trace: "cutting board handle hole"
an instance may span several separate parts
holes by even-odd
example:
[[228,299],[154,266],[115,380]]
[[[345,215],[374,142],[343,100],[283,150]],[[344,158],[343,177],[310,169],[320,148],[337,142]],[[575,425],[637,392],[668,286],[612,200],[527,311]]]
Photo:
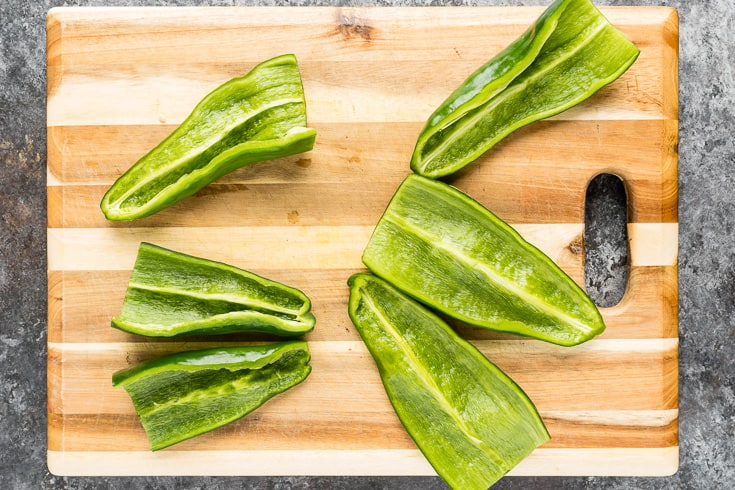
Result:
[[585,198],[584,259],[584,275],[586,291],[598,307],[611,307],[617,305],[623,297],[627,287],[629,274],[630,254],[627,229],[627,197],[623,181],[617,176],[605,173],[598,175],[589,182]]

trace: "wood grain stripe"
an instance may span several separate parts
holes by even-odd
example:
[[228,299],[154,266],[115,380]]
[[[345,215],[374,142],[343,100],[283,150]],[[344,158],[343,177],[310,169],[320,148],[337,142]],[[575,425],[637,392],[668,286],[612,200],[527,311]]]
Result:
[[[384,406],[384,411],[368,411],[348,425],[342,423],[351,416],[348,412],[324,412],[320,414],[302,411],[296,415],[291,411],[278,412],[265,410],[276,398],[257,411],[234,423],[176,446],[176,451],[221,450],[235,450],[252,447],[268,450],[297,449],[307,451],[328,449],[359,450],[384,448],[388,450],[413,448],[415,445],[388,405]],[[559,411],[551,413],[540,411],[552,439],[543,446],[549,448],[603,448],[608,447],[623,448],[632,447],[649,448],[674,446],[678,443],[677,410],[624,410],[595,412]],[[66,438],[65,449],[69,451],[136,451],[150,448],[138,417],[134,414],[91,414],[50,414],[50,424],[54,429],[67,427],[73,435]],[[109,440],[99,426],[115,426],[117,439]],[[57,440],[49,440],[49,448],[53,450],[61,447]],[[283,432],[283,426],[291,426],[291,431]],[[275,434],[265,439],[262,434]]]
[[[517,130],[472,166],[483,167],[482,171],[466,172],[462,182],[481,178],[501,182],[504,177],[509,183],[521,175],[531,183],[567,177],[571,182],[564,189],[571,192],[572,182],[589,180],[601,172],[614,172],[629,180],[658,182],[674,169],[669,169],[662,175],[659,169],[642,166],[640,162],[657,163],[661,160],[661,148],[674,148],[677,125],[669,121],[578,121],[544,120]],[[314,151],[305,154],[280,159],[278,164],[260,164],[223,177],[217,182],[227,184],[328,183],[345,185],[364,181],[366,175],[372,181],[384,182],[402,179],[409,171],[408,163],[414,144],[423,125],[422,121],[402,123],[391,121],[380,124],[312,123],[318,133]],[[108,186],[131,165],[175,129],[177,125],[153,125],[49,126],[49,172],[55,179],[50,185],[76,185],[91,184]],[[556,169],[560,175],[549,175],[548,171]]]
[[[217,475],[222,476],[249,475],[254,476],[287,475],[316,475],[323,476],[342,475],[365,476],[437,475],[417,449],[387,450],[353,450],[345,451],[324,449],[306,452],[285,450],[199,451],[184,451],[168,450],[155,453],[148,451],[134,451],[101,453],[92,451],[64,452],[48,451],[49,470],[54,474],[90,476],[99,475]],[[508,476],[533,476],[554,474],[560,476],[669,476],[678,470],[679,449],[675,446],[660,448],[607,448],[603,449],[539,448],[509,472]]]
[[[48,270],[132,270],[140,241],[147,241],[182,252],[218,260],[248,269],[255,267],[266,269],[334,269],[361,268],[361,255],[375,226],[292,226],[221,227],[95,228],[48,228]],[[576,246],[583,231],[583,226],[576,224],[516,224],[515,229],[522,235],[565,269],[580,267],[583,255]],[[631,266],[672,266],[677,262],[678,230],[676,225],[639,226],[632,222],[629,226]],[[257,261],[250,265],[241,263],[257,257]],[[216,257],[211,247],[217,242]],[[278,250],[278,254],[267,254],[273,250]]]
[[[196,63],[171,62],[96,64],[73,64],[65,71],[63,80],[50,100],[49,110],[54,116],[50,121],[53,126],[88,124],[114,125],[179,124],[198,101],[217,86],[232,78],[244,76],[256,63],[239,60],[226,65],[208,62]],[[364,60],[356,71],[354,60],[316,61],[308,59],[299,62],[311,121],[320,123],[346,121],[354,122],[417,121],[424,119],[470,74],[496,52],[485,45],[482,49],[488,58],[457,57],[443,60],[409,59],[397,63],[388,52],[384,59]],[[667,119],[660,103],[653,97],[636,99],[630,88],[636,81],[635,70],[648,71],[656,60],[645,57],[617,82],[599,91],[594,110],[591,104],[585,103],[552,118],[556,120],[652,120]],[[90,106],[79,107],[63,102],[78,96],[100,77],[110,81],[105,86],[96,88]],[[611,100],[625,98],[631,103],[621,107],[613,105]],[[644,87],[648,92],[661,91],[660,87],[652,85]],[[409,93],[402,89],[407,86],[415,87],[419,92]],[[119,111],[124,102],[131,104],[128,111]],[[599,117],[598,102],[604,110],[604,115]],[[437,69],[442,78],[436,79]],[[467,47],[457,46],[465,52]],[[119,100],[108,100],[112,96]]]
[[293,226],[279,227],[243,227],[133,228],[49,229],[47,233],[48,243],[48,270],[132,270],[140,242],[146,241],[181,252],[220,261],[246,269],[320,269],[325,268],[354,269],[362,267],[360,257],[372,231],[373,226]]
[[[522,386],[540,410],[635,410],[676,409],[678,399],[677,357],[678,339],[636,339],[632,340],[594,340],[574,348],[564,348],[540,342],[519,340],[473,341],[479,350]],[[54,375],[64,375],[64,396],[51,390],[49,394],[49,412],[65,414],[133,414],[133,408],[123,390],[113,389],[110,380],[113,372],[145,360],[157,358],[170,353],[227,345],[227,341],[201,342],[79,344],[49,344],[49,371]],[[339,413],[349,417],[349,413],[391,412],[374,363],[361,341],[309,341],[313,370],[309,378],[296,389],[291,390],[283,405],[276,403],[263,407],[264,413],[293,410],[293,405],[314,413]],[[542,366],[551,376],[538,376]],[[360,397],[352,396],[359,387]],[[595,396],[594,393],[605,393],[605,397]]]
[[[154,340],[129,334],[110,327],[110,320],[119,313],[130,275],[128,270],[96,270],[92,271],[51,271],[48,276],[49,296],[48,342],[98,343],[117,342],[169,342],[164,339]],[[678,336],[677,325],[676,277],[677,267],[634,267],[629,278],[628,292],[617,306],[601,309],[607,328],[602,336],[607,339],[674,338]],[[309,340],[353,341],[360,339],[347,314],[348,289],[346,282],[349,276],[364,269],[334,269],[324,270],[302,269],[267,269],[255,268],[253,272],[296,287],[304,291],[312,301],[312,310],[317,318],[317,328],[308,334]],[[453,323],[465,338],[479,340],[519,339],[515,336]],[[233,340],[272,339],[270,336],[252,335],[228,336]],[[572,277],[581,282],[581,270],[577,270]],[[194,342],[202,338],[193,337]]]
[[[582,222],[584,218],[584,198],[589,181],[601,173],[614,173],[625,181],[631,203],[631,222],[675,222],[677,218],[677,184],[676,161],[660,162],[662,147],[673,152],[676,146],[677,125],[668,121],[544,121],[518,130],[450,181],[509,222]],[[259,219],[286,220],[289,212],[298,211],[301,222],[308,224],[319,218],[323,222],[339,224],[349,219],[374,220],[382,211],[397,186],[408,173],[408,163],[421,123],[390,123],[384,124],[314,124],[319,134],[314,150],[297,156],[261,163],[229,174],[191,198],[142,222],[144,226],[159,226],[165,223],[183,226],[197,225],[198,212],[206,213],[216,225],[230,219],[233,209],[244,225]],[[52,187],[65,186],[59,193],[63,206],[50,207],[50,226],[81,227],[109,226],[98,207],[102,195],[117,177],[172,130],[173,126],[96,126],[53,127],[49,129],[48,185]],[[332,202],[336,205],[329,210],[319,206]],[[58,216],[65,209],[75,210]]]
[[[511,352],[521,355],[527,354],[565,356],[569,355],[576,356],[582,353],[616,353],[630,351],[638,353],[646,353],[672,350],[678,347],[678,339],[594,339],[574,347],[564,347],[529,339],[518,338],[514,341],[502,340],[477,340],[472,343],[488,356],[501,351]],[[48,348],[65,352],[89,352],[116,353],[122,351],[129,353],[137,352],[141,359],[147,355],[160,355],[190,349],[204,349],[226,344],[238,345],[259,344],[266,341],[251,342],[214,340],[210,337],[205,341],[185,341],[179,340],[169,343],[160,343],[152,342],[143,344],[123,342],[49,342]],[[362,340],[354,341],[322,341],[313,343],[310,347],[311,352],[325,355],[357,353],[362,355],[370,354]]]
[[[188,115],[199,100],[231,77],[225,74],[215,83],[203,84],[199,79],[174,78],[166,67],[155,66],[157,75],[138,74],[134,83],[122,78],[124,74],[113,74],[103,86],[98,84],[98,78],[84,75],[68,75],[48,102],[48,122],[50,126],[179,124]],[[401,90],[407,83],[400,77],[389,79],[379,78],[365,81],[363,76],[357,87],[348,85],[332,85],[321,79],[309,79],[310,71],[319,69],[302,62],[308,117],[312,124],[343,122],[348,123],[423,122],[433,111],[480,63],[465,63],[455,68],[453,63],[439,63],[427,64],[423,61],[414,68],[411,62],[403,62],[400,68],[416,74],[419,79],[430,73],[461,73],[463,76],[452,77],[452,84],[434,85],[431,90],[419,92]],[[600,90],[595,105],[584,103],[555,116],[553,120],[654,120],[665,119],[660,110],[660,102],[643,99],[623,106],[611,101],[630,96],[626,86],[635,83],[634,74],[625,74],[614,84]],[[373,67],[365,66],[365,73],[385,73],[380,69],[388,60],[379,60]],[[80,106],[66,101],[85,100],[89,103]],[[354,77],[356,70],[350,65]],[[91,70],[98,74],[95,66]]]

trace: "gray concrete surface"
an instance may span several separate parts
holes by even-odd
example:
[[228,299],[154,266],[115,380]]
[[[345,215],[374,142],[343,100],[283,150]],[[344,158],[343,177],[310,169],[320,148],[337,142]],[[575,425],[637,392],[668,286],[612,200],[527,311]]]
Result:
[[[680,425],[681,469],[674,477],[660,478],[506,478],[495,486],[499,489],[735,489],[735,254],[732,241],[735,223],[735,149],[733,135],[735,121],[735,6],[731,0],[596,0],[597,5],[663,5],[677,7],[680,17],[680,308]],[[45,12],[56,5],[203,5],[195,1],[111,1],[69,2],[4,0],[0,4],[0,296],[0,489],[42,488],[47,489],[311,489],[334,488],[365,489],[445,489],[439,478],[66,478],[51,476],[46,469],[46,342],[45,53]],[[618,296],[624,263],[619,250],[610,250],[596,260],[592,274],[613,279],[591,284],[592,294],[604,302]],[[546,5],[547,1],[490,0],[483,2],[472,0],[377,0],[343,5]],[[593,219],[604,228],[607,221],[620,219],[620,195],[610,181],[599,185],[600,203]],[[261,2],[279,5],[331,4],[309,0]],[[208,5],[252,5],[258,2],[216,0]]]

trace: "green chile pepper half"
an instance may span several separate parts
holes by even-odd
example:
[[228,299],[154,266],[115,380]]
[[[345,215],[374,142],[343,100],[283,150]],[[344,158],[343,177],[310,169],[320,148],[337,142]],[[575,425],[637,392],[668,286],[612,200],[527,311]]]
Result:
[[276,395],[302,382],[311,373],[310,354],[305,341],[289,341],[270,345],[228,347],[178,353],[118,371],[112,377],[113,387],[121,386],[128,392],[147,435],[153,452],[230,423],[255,410]]
[[465,490],[485,489],[494,483],[537,447],[550,439],[543,422],[531,401],[518,385],[485,357],[471,344],[460,337],[440,318],[381,279],[368,273],[360,273],[350,277],[349,315],[376,363],[389,399],[403,425],[437,473],[453,488]]
[[514,229],[470,197],[448,184],[412,174],[399,187],[378,223],[363,254],[363,263],[376,274],[425,304],[470,325],[519,334],[566,346],[580,344],[606,329],[600,312],[584,291],[548,257],[521,237]]
[[112,326],[134,334],[157,337],[169,337],[191,334],[223,334],[237,332],[262,332],[285,336],[299,336],[313,329],[316,319],[310,311],[311,302],[303,292],[230,265],[177,252],[143,242],[139,248],[120,314],[111,320]]
[[101,201],[101,208],[107,219],[117,221],[131,220],[151,215],[194,194],[216,179],[241,167],[263,161],[287,156],[312,150],[317,132],[306,126],[306,107],[302,83],[296,59],[293,55],[283,55],[256,65],[247,75],[227,81],[204,98],[182,124],[157,146],[139,160],[112,185]]
[[639,50],[603,16],[589,0],[556,0],[523,35],[476,71],[443,102],[429,118],[418,139],[411,161],[411,168],[420,175],[436,178],[452,174],[475,160],[512,132],[532,122],[558,114],[578,104],[621,76],[639,56]]

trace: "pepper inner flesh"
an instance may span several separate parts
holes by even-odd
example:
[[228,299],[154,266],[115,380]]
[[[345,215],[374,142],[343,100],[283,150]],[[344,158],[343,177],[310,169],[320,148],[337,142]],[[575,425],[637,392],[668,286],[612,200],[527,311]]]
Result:
[[403,425],[436,471],[453,489],[486,489],[541,444],[549,440],[548,432],[531,401],[513,381],[479,352],[473,345],[463,339],[441,319],[382,279],[367,273],[358,273],[349,279],[350,292],[349,307],[350,317],[376,363],[388,397]]
[[457,320],[475,326],[528,336],[561,345],[575,345],[588,340],[604,331],[605,327],[601,314],[590,298],[554,261],[528,242],[510,226],[463,192],[443,182],[411,174],[400,185],[374,230],[363,253],[362,260],[370,270],[421,302]]
[[187,118],[165,139],[140,159],[115,181],[101,201],[100,206],[108,220],[127,221],[151,215],[194,194],[213,181],[241,167],[263,161],[287,156],[312,150],[317,131],[307,127],[305,98],[298,66],[294,55],[284,55],[260,63],[245,75],[222,84],[200,101]]
[[120,314],[111,320],[113,326],[135,334],[163,337],[197,334],[221,334],[248,331],[270,333],[283,336],[293,336],[303,334],[311,330],[315,323],[310,300],[299,290],[223,263],[184,254],[143,242],[139,247],[139,251],[128,286]]
[[[248,362],[244,353],[241,364],[231,366],[199,366],[182,363],[165,366],[166,359],[152,362],[150,372],[137,373],[129,380],[118,380],[116,384],[121,384],[129,394],[154,451],[161,449],[224,425],[242,417],[264,404],[267,400],[301,382],[307,377],[311,369],[308,364],[310,356],[304,342],[278,344],[269,354],[266,364]],[[178,354],[179,357],[190,355],[196,358],[197,352]],[[249,349],[245,347],[231,349],[236,351]]]

